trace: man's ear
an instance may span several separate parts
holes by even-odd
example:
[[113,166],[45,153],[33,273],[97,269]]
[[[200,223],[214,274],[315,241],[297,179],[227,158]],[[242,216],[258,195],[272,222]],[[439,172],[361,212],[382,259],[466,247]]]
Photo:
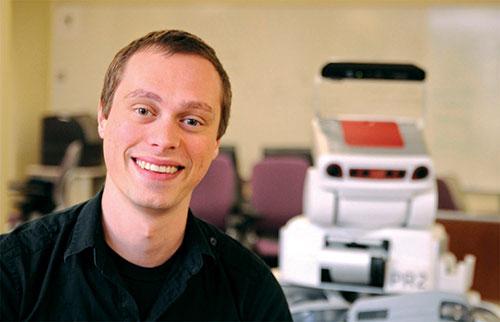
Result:
[[216,147],[214,151],[213,158],[213,160],[216,159],[219,153],[220,143],[220,139],[217,139],[216,143]]
[[98,132],[101,139],[103,139],[107,122],[107,118],[104,114],[103,110],[104,108],[102,104],[102,102],[100,102],[98,106],[98,113],[97,117],[98,125]]

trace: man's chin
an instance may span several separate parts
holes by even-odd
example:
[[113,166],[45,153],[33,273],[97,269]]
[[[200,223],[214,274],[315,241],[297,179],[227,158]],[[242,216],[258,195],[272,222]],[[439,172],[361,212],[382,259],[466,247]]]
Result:
[[182,202],[177,202],[174,200],[163,198],[148,198],[142,197],[144,198],[138,198],[133,201],[136,207],[141,209],[144,213],[155,214],[162,214],[167,213],[173,211],[181,206]]
[[165,201],[156,201],[158,200],[150,201],[151,200],[146,201],[142,200],[135,203],[136,207],[140,208],[145,212],[154,214],[155,213],[161,214],[170,211],[168,210],[173,208],[173,204]]

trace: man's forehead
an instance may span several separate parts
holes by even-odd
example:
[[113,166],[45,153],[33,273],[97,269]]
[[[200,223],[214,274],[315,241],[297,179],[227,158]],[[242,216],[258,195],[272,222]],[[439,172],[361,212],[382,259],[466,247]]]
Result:
[[[159,47],[150,47],[139,50],[130,56],[123,71],[120,82],[117,89],[122,92],[123,97],[127,99],[137,97],[147,98],[159,102],[163,102],[162,93],[158,91],[153,91],[148,88],[141,88],[139,85],[130,87],[130,77],[139,76],[135,71],[144,66],[144,60],[153,59],[160,57],[167,59],[175,57],[186,58],[195,58],[205,62],[210,66],[211,74],[215,76],[217,87],[220,94],[217,98],[217,103],[213,102],[208,102],[196,100],[190,101],[186,101],[186,106],[203,109],[216,114],[220,112],[222,101],[223,91],[222,80],[220,75],[215,67],[210,60],[198,54],[192,53],[175,53]],[[152,76],[158,69],[154,69],[154,65],[150,65],[152,69],[151,73],[146,75]],[[123,89],[123,82],[126,78],[127,86]],[[214,82],[206,80],[204,86]],[[199,75],[196,79],[201,79],[203,75]],[[164,72],[159,72],[159,78]],[[184,75],[181,73],[177,72],[177,75]],[[187,63],[184,60],[183,64]],[[207,91],[212,93],[214,91]]]
[[197,53],[185,52],[174,52],[169,49],[158,46],[152,46],[138,50],[129,57],[125,65],[125,68],[133,62],[144,59],[148,60],[154,58],[162,58],[166,60],[173,58],[193,58],[201,60],[199,61],[204,61],[213,67],[214,71],[218,74],[217,70],[214,64],[207,58],[202,55]]
[[[200,54],[179,52],[180,53],[174,53],[156,48],[147,48],[138,51],[131,55],[124,66],[121,77],[123,79],[128,74],[126,70],[133,69],[134,71],[149,66],[151,74],[158,70],[160,75],[167,72],[171,69],[160,70],[158,65],[162,64],[166,64],[173,68],[179,66],[183,66],[187,69],[181,73],[181,75],[184,74],[191,69],[199,73],[201,68],[202,72],[210,71],[204,75],[213,75],[214,75],[222,89],[222,78],[214,64],[208,59]],[[199,75],[200,77],[195,78],[199,78],[203,75]]]

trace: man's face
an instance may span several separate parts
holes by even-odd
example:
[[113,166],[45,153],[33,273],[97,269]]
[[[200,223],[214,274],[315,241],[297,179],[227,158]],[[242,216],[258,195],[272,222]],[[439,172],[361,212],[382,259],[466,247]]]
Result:
[[219,144],[217,133],[221,110],[221,83],[218,73],[209,61],[199,56],[183,54],[166,55],[152,48],[133,54],[126,66],[121,81],[116,90],[110,112],[107,118],[102,114],[102,108],[98,109],[99,133],[103,140],[104,154],[107,170],[105,190],[118,202],[124,202],[138,208],[163,212],[176,207],[188,207],[192,191],[204,176],[212,160],[217,156]]

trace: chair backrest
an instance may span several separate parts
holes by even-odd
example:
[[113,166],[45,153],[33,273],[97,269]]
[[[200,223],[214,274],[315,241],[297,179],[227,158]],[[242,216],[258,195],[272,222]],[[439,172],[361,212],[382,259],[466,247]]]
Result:
[[233,213],[241,213],[241,207],[243,203],[244,199],[243,194],[243,181],[239,169],[239,163],[238,158],[237,147],[233,145],[221,145],[219,148],[219,154],[223,154],[227,155],[232,162],[235,174],[236,185],[235,187],[236,191],[235,200],[233,206]]
[[233,163],[237,176],[238,174],[238,163],[237,150],[236,146],[230,145],[221,145],[219,148],[219,154],[225,154],[229,156],[231,161]]
[[200,218],[222,229],[225,229],[225,221],[233,206],[236,198],[236,171],[233,163],[228,155],[220,153],[217,158],[213,160],[211,165],[206,175],[194,190],[192,195],[190,207],[195,215]]
[[443,179],[437,178],[438,202],[438,209],[443,210],[460,210],[458,205],[457,204],[451,191],[447,184]]
[[313,160],[310,148],[290,147],[265,147],[263,151],[264,158],[277,157],[300,157],[305,159],[309,164],[309,165],[313,165]]
[[251,178],[251,204],[255,211],[262,217],[257,223],[257,229],[262,231],[275,233],[291,218],[302,213],[302,203],[305,177],[309,164],[304,158],[287,156],[281,157],[272,157],[266,158],[259,162],[254,166]]

